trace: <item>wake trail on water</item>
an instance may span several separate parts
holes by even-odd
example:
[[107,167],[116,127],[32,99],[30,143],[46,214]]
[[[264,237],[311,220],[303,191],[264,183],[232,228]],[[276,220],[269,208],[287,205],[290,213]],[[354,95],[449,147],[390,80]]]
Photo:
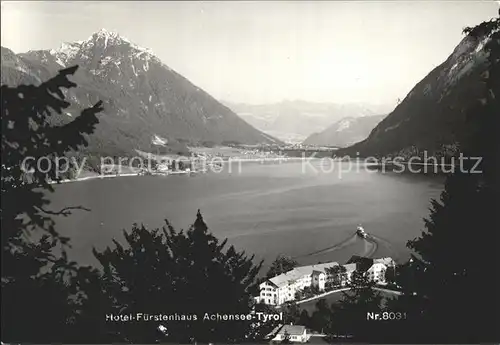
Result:
[[378,244],[376,240],[372,237],[369,238],[365,239],[364,240],[365,244],[364,246],[365,250],[363,254],[361,256],[370,258],[376,252],[378,248]]
[[[355,234],[338,243],[332,246],[325,248],[303,255],[298,256],[293,259],[296,259],[310,257],[327,253],[334,251],[339,250],[353,243],[358,239],[356,234]],[[376,253],[379,247],[378,237],[370,236],[369,238],[363,239],[364,243],[364,252],[359,255],[361,256],[370,258]],[[391,247],[390,243],[385,240],[379,239],[383,242],[386,242],[387,247],[389,248]]]
[[371,238],[373,238],[373,240],[377,242],[377,245],[383,245],[391,254],[393,258],[397,259],[399,256],[398,252],[394,248],[392,244],[386,239],[382,237],[373,235],[371,235]]
[[302,258],[309,257],[322,254],[333,251],[341,249],[351,244],[356,241],[356,235],[354,234],[355,235],[351,236],[344,240],[332,246],[315,251],[307,254],[296,257],[297,258]]
[[393,248],[390,242],[387,240],[379,236],[371,235],[371,238],[379,244],[384,244],[387,248],[392,250]]

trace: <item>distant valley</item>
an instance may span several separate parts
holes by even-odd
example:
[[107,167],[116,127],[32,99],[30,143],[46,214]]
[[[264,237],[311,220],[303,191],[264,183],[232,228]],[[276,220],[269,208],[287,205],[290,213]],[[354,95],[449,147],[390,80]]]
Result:
[[394,108],[390,105],[379,105],[359,103],[347,103],[343,104],[327,103],[317,103],[297,100],[295,101],[287,101],[271,104],[254,105],[221,101],[251,125],[264,132],[285,142],[296,143],[300,143],[313,133],[321,132],[343,118],[349,117],[352,118],[388,113]]
[[340,120],[321,132],[310,135],[303,143],[305,145],[328,146],[341,147],[346,147],[366,139],[370,133],[380,121],[384,119],[386,115],[372,115],[374,116],[352,117],[347,117]]

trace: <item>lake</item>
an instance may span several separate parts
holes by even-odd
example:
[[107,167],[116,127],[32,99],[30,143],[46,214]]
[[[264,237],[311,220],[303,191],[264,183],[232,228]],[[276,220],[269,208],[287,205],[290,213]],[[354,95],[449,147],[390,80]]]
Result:
[[[438,198],[443,186],[443,178],[419,175],[373,172],[359,167],[347,173],[346,163],[338,162],[329,167],[319,159],[307,166],[305,162],[268,163],[243,163],[240,170],[234,163],[230,172],[227,163],[221,173],[210,172],[205,174],[168,176],[139,176],[89,180],[56,185],[54,194],[49,195],[54,210],[67,206],[84,206],[92,211],[74,211],[72,216],[56,218],[56,229],[70,237],[73,246],[69,256],[84,264],[96,264],[91,252],[93,246],[103,250],[114,238],[123,243],[122,229],[130,229],[133,223],[142,223],[151,228],[162,226],[167,218],[177,229],[186,228],[195,221],[196,211],[200,209],[209,228],[219,239],[228,238],[229,243],[265,261],[266,266],[279,254],[291,255],[302,264],[307,264],[335,260],[342,263],[355,254],[375,257],[390,256],[399,261],[408,257],[407,241],[418,236],[423,228],[423,218],[429,215],[430,198]],[[356,237],[354,233],[358,224],[362,224],[374,240],[368,241]]]

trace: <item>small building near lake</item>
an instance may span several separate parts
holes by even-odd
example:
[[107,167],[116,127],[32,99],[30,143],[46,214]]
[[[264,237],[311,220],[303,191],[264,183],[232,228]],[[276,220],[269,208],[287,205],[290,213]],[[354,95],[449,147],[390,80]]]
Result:
[[288,338],[290,342],[301,343],[305,343],[309,340],[310,336],[307,332],[306,326],[296,325],[284,325],[278,332],[272,340],[274,342],[280,342]]

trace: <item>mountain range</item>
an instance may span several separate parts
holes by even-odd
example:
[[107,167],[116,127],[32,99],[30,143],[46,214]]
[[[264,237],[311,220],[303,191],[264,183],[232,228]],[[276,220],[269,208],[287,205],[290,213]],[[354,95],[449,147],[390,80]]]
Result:
[[66,99],[73,105],[65,114],[55,119],[60,122],[71,121],[83,108],[88,107],[100,100],[104,102],[104,111],[94,134],[89,138],[90,144],[86,150],[101,155],[125,155],[134,154],[136,150],[148,151],[159,150],[166,152],[185,150],[187,145],[195,145],[207,143],[216,144],[227,142],[235,142],[247,144],[272,143],[280,142],[270,136],[254,128],[207,93],[170,68],[156,57],[151,50],[140,47],[118,34],[103,29],[90,36],[87,40],[69,43],[63,43],[59,49],[51,50],[39,50],[16,54],[7,48],[1,47],[1,82],[10,86],[16,86],[20,84],[38,84],[56,75],[58,70],[78,64],[79,68],[71,79],[79,86],[65,92]]
[[374,116],[351,117],[343,118],[319,133],[314,133],[307,138],[303,143],[305,145],[344,147],[357,143],[367,138],[367,137],[373,129],[386,115],[372,115]]
[[[63,44],[59,49],[31,51],[17,54],[6,48],[1,47],[1,83],[13,86],[23,83],[38,84],[56,75],[58,70],[75,65],[81,66],[72,78],[79,86],[67,91],[66,96],[72,105],[65,114],[55,117],[58,122],[71,121],[82,109],[102,100],[105,110],[86,150],[101,155],[120,155],[133,153],[137,150],[171,152],[185,151],[187,145],[232,142],[248,144],[291,142],[300,142],[344,146],[360,139],[356,144],[340,150],[338,154],[358,154],[368,156],[414,155],[427,150],[429,155],[453,155],[459,150],[460,140],[468,131],[467,113],[486,92],[482,76],[487,68],[487,54],[483,47],[491,38],[481,33],[467,34],[446,60],[423,78],[393,110],[389,107],[360,104],[315,103],[302,101],[288,101],[264,105],[252,105],[226,102],[221,103],[164,64],[149,50],[138,46],[117,34],[102,29],[83,41]],[[381,120],[374,115],[388,114],[367,134],[369,118]]]
[[255,105],[222,101],[226,105],[251,125],[266,133],[283,141],[294,143],[299,143],[306,139],[311,134],[322,131],[336,122],[346,117],[358,117],[388,113],[394,108],[389,105],[380,105],[360,103],[347,103],[343,104],[329,103],[318,103],[299,100],[285,101],[277,103]]
[[446,60],[434,69],[417,84],[397,107],[373,129],[366,139],[348,148],[339,151],[338,155],[383,156],[387,157],[396,156],[406,158],[417,155],[421,157],[425,150],[428,156],[445,157],[455,156],[460,151],[460,142],[471,132],[471,119],[475,121],[481,121],[478,116],[471,116],[470,111],[476,107],[485,96],[487,91],[483,76],[485,75],[488,66],[487,53],[484,48],[486,43],[491,40],[491,36],[477,29],[474,34],[470,33],[465,36]]

